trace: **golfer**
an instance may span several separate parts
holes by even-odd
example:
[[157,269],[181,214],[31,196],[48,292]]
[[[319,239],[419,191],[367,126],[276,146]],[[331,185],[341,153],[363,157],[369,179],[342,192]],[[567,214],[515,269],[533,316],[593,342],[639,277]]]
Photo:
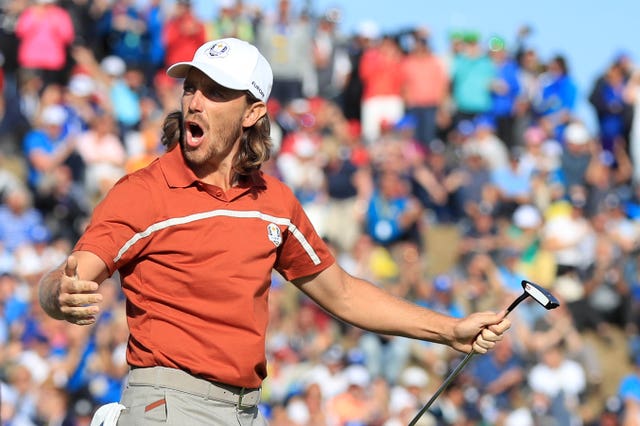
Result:
[[152,164],[121,179],[95,209],[90,223],[64,264],[44,276],[38,289],[41,306],[52,317],[83,325],[94,324],[100,308],[99,284],[119,270],[130,332],[126,359],[131,368],[116,416],[109,417],[113,425],[143,425],[161,422],[174,425],[261,425],[267,423],[258,410],[261,384],[266,375],[265,340],[268,318],[268,298],[273,268],[336,318],[367,330],[446,344],[462,352],[485,353],[495,345],[510,324],[503,313],[482,312],[460,319],[445,316],[392,296],[371,283],[351,276],[339,267],[287,185],[259,170],[270,154],[270,127],[266,104],[272,85],[272,68],[255,47],[235,38],[205,42],[195,53],[192,61],[173,64],[167,71],[170,76],[184,80],[178,126],[167,120],[163,140],[169,149]]

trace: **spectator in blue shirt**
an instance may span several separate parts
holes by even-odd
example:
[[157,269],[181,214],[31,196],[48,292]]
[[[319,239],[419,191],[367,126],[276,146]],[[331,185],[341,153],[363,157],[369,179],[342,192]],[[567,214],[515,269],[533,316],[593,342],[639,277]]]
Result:
[[496,135],[510,148],[516,145],[516,139],[514,134],[515,114],[515,105],[520,93],[519,68],[516,61],[512,58],[506,48],[504,40],[498,37],[494,37],[490,39],[489,50],[489,54],[496,67],[496,76],[491,85],[492,108],[491,113],[496,124]]
[[25,135],[23,149],[29,168],[28,181],[29,187],[37,193],[45,191],[46,181],[46,176],[55,169],[71,159],[75,149],[72,139],[67,137],[64,131],[64,125],[68,116],[63,106],[54,104],[44,108],[39,118],[40,125]]
[[20,187],[12,190],[5,195],[4,202],[0,207],[0,239],[8,251],[13,252],[19,247],[24,244],[31,243],[31,238],[34,233],[34,229],[44,226],[43,219],[41,213],[33,207],[31,195],[27,189]]
[[[470,368],[470,377],[483,397],[479,404],[486,403],[482,408],[485,417],[490,413],[500,412],[507,413],[514,409],[513,403],[515,398],[511,398],[525,382],[525,365],[523,359],[514,351],[512,337],[507,337],[488,355],[476,358]],[[485,420],[493,421],[497,420],[489,418]]]
[[545,129],[559,141],[562,141],[564,129],[569,122],[573,117],[574,110],[577,98],[577,86],[574,80],[569,73],[568,66],[565,57],[561,55],[557,55],[548,63],[548,71],[541,76],[541,87],[540,100],[536,107],[541,123]]

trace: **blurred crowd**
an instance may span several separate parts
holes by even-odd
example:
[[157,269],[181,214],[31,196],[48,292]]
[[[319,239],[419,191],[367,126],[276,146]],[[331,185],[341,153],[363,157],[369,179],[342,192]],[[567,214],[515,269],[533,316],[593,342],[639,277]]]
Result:
[[[562,301],[559,309],[547,311],[529,299],[511,313],[513,328],[492,353],[475,358],[439,398],[419,425],[586,425],[640,425],[640,120],[640,75],[630,54],[621,50],[602,60],[602,73],[587,91],[579,89],[572,75],[570,56],[561,53],[545,59],[529,43],[531,28],[524,26],[514,35],[481,34],[469,28],[452,28],[445,51],[434,50],[428,27],[380,32],[381,23],[363,21],[352,35],[342,33],[340,9],[313,10],[311,1],[275,0],[273,12],[235,0],[187,0],[11,0],[0,4],[1,87],[0,126],[0,425],[87,425],[98,405],[118,400],[127,371],[125,306],[117,275],[102,283],[101,317],[93,327],[81,327],[48,318],[38,306],[37,283],[44,271],[61,264],[81,233],[94,207],[119,178],[150,163],[164,151],[160,139],[164,116],[180,107],[181,84],[163,73],[169,64],[191,59],[195,49],[208,39],[233,36],[255,43],[274,67],[274,88],[268,105],[275,149],[265,171],[278,176],[292,189],[344,268],[419,304],[457,317],[479,310],[501,310],[522,293],[521,281],[526,278],[547,288]],[[273,426],[406,426],[462,356],[444,346],[367,333],[334,320],[274,273],[267,350],[269,368],[261,407]],[[582,98],[592,106],[597,128],[590,129],[575,110]],[[610,376],[610,362],[618,363],[617,375]]]

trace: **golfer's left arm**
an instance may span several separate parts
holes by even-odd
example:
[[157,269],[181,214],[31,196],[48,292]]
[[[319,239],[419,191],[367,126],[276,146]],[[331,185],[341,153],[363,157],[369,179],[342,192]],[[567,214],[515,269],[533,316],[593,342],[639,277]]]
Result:
[[393,295],[367,281],[351,276],[335,263],[320,273],[293,281],[295,285],[317,303],[334,316],[357,327],[381,334],[397,335],[445,344],[463,352],[468,352],[472,349],[478,353],[484,353],[493,348],[510,326],[509,320],[505,318],[505,313],[481,312],[472,314],[462,319],[444,315],[409,302]]

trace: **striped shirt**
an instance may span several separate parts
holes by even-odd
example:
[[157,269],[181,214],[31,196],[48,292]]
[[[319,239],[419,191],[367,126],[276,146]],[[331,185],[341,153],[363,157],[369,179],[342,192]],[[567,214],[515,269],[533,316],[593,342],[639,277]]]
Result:
[[277,179],[260,173],[243,183],[226,191],[199,181],[185,163],[180,149],[173,149],[147,167],[122,178],[95,209],[91,222],[75,249],[89,251],[99,256],[112,274],[118,269],[127,301],[127,311],[130,333],[127,352],[128,364],[139,367],[162,366],[181,369],[206,379],[243,387],[258,387],[266,375],[265,336],[268,318],[268,293],[274,268],[288,280],[312,275],[325,269],[335,261],[289,188]]

